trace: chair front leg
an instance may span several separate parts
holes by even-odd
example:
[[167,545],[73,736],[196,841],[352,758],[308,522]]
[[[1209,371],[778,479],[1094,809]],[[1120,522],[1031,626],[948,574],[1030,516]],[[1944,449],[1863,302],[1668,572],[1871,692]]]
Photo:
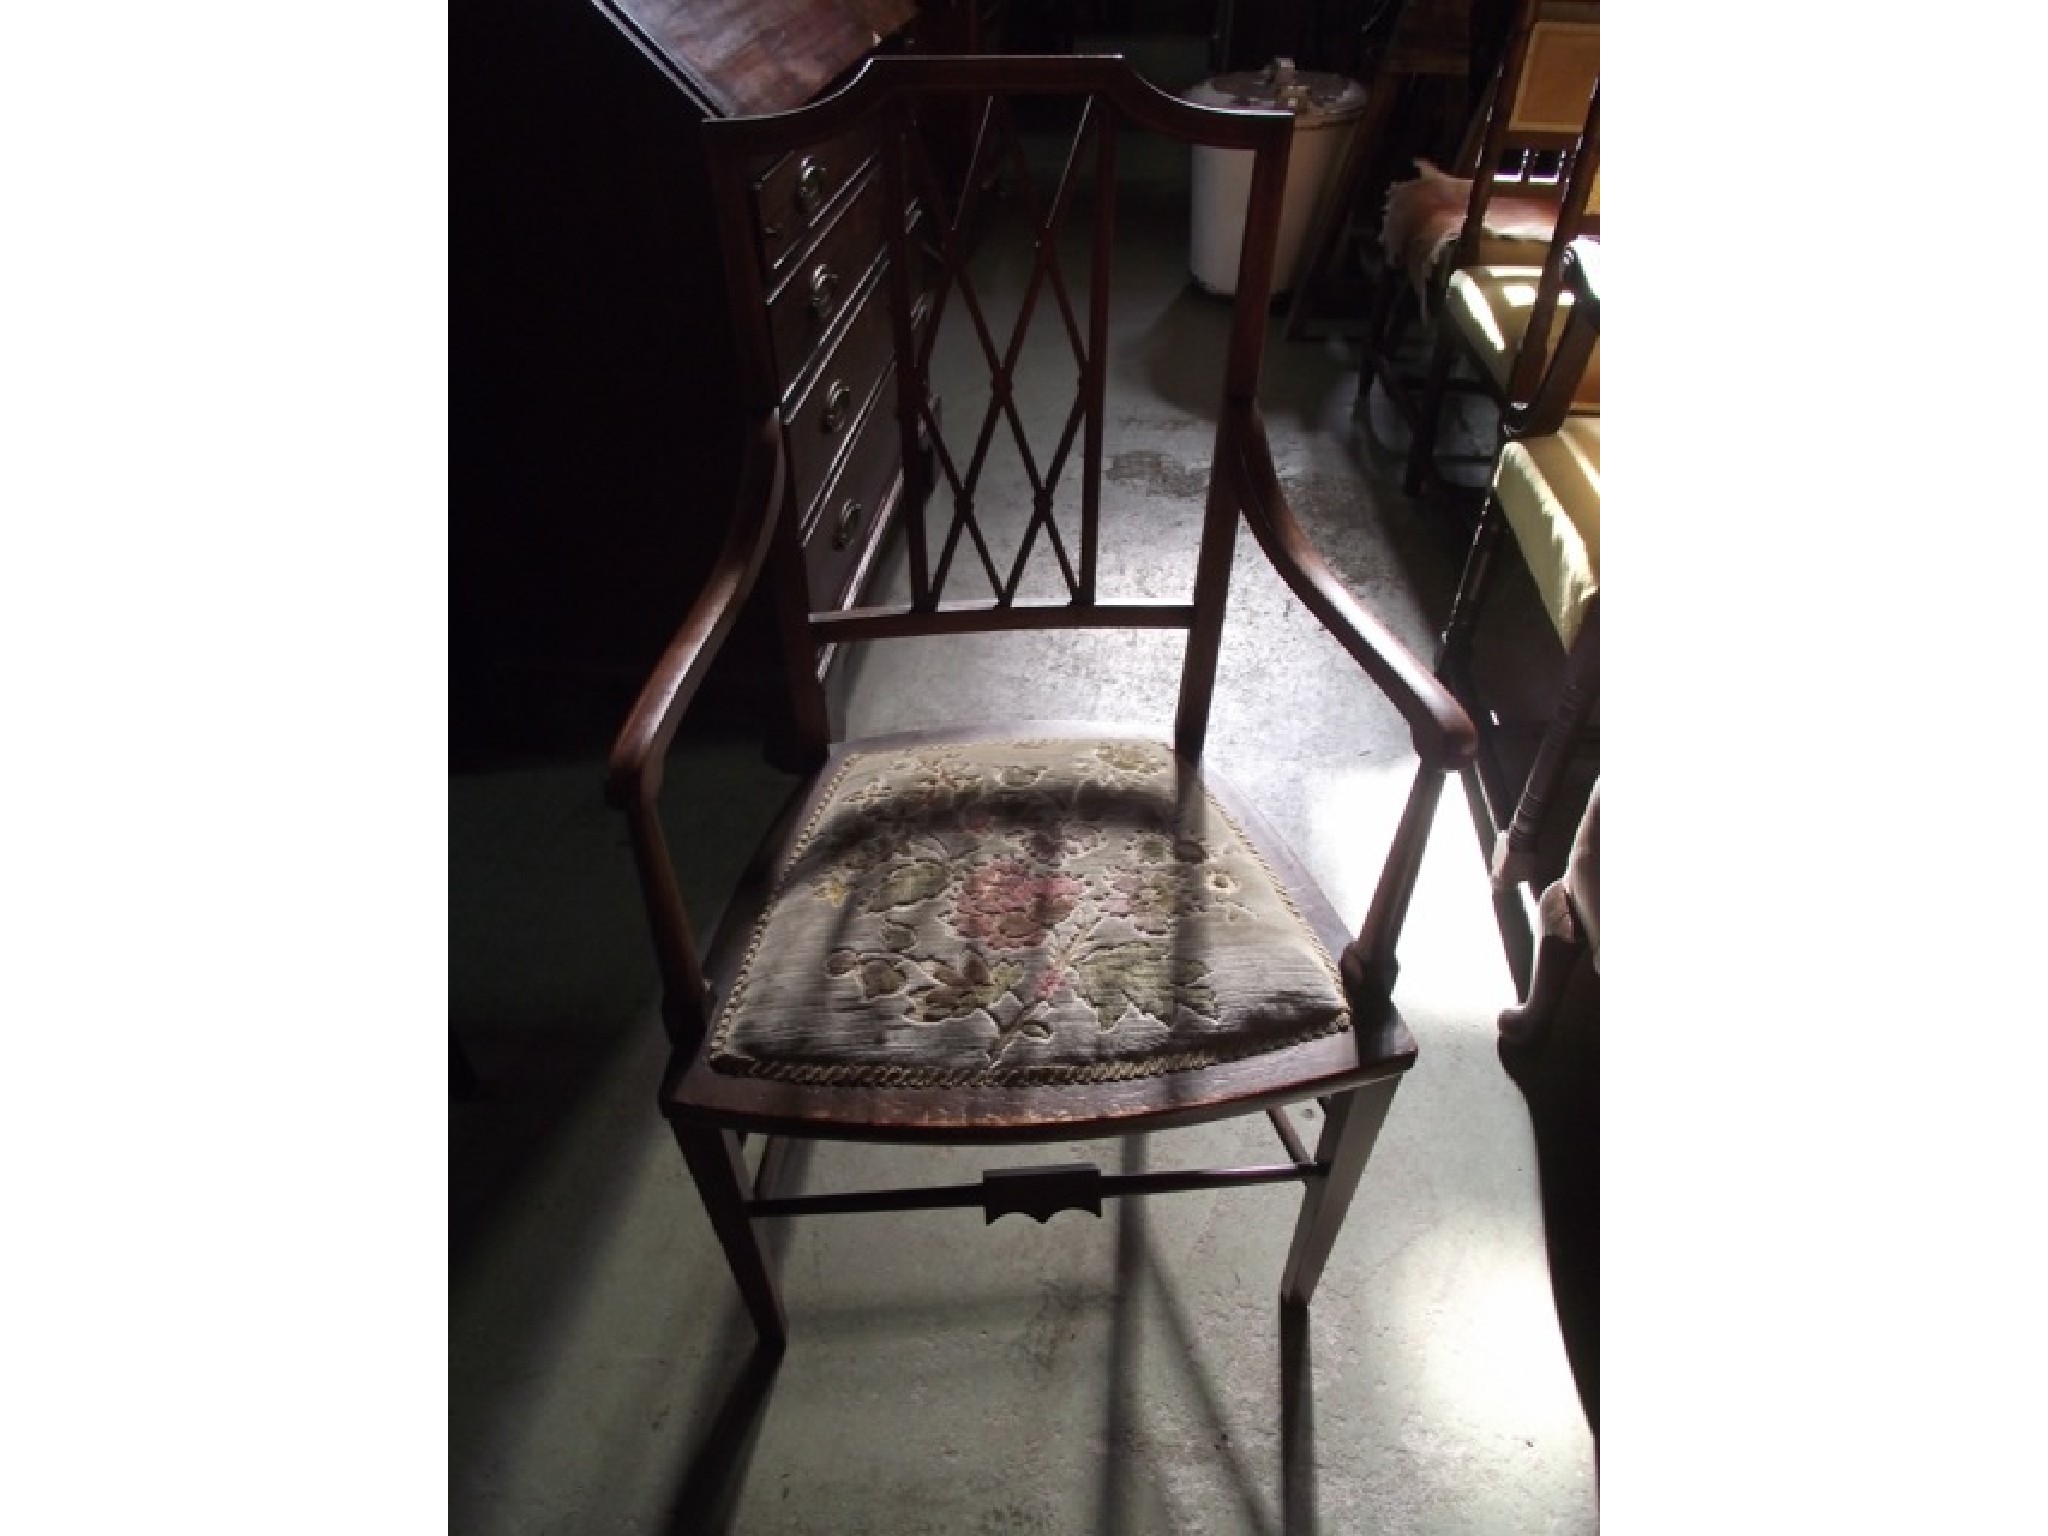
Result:
[[749,1313],[763,1342],[778,1348],[786,1341],[787,1326],[771,1263],[746,1208],[747,1171],[737,1136],[733,1131],[672,1121],[672,1127]]
[[1328,1167],[1327,1173],[1311,1179],[1306,1188],[1282,1282],[1282,1304],[1306,1307],[1312,1298],[1400,1080],[1398,1074],[1328,1098],[1326,1119],[1314,1158]]

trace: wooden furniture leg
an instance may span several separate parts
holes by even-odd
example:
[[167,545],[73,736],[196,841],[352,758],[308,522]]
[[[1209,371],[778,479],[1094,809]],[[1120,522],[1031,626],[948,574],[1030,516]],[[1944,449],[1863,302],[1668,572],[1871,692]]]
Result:
[[1526,999],[1499,1014],[1498,1027],[1503,1045],[1519,1049],[1538,1047],[1549,1032],[1580,952],[1585,948],[1584,936],[1573,912],[1562,878],[1546,888],[1538,902],[1540,934]]
[[771,1265],[746,1208],[747,1173],[738,1138],[734,1131],[670,1122],[749,1313],[763,1342],[776,1347],[786,1342],[786,1320]]
[[1394,1076],[1331,1096],[1326,1105],[1326,1121],[1315,1153],[1317,1163],[1328,1163],[1328,1172],[1307,1185],[1282,1283],[1282,1301],[1286,1305],[1308,1306],[1400,1081]]
[[1433,477],[1436,442],[1456,344],[1455,339],[1445,324],[1438,322],[1427,376],[1412,433],[1411,444],[1404,471],[1403,490],[1411,497],[1421,496]]
[[1439,643],[1434,669],[1437,676],[1446,681],[1464,676],[1479,613],[1490,586],[1499,546],[1506,532],[1506,520],[1496,498],[1488,495]]
[[1596,696],[1598,683],[1598,606],[1588,611],[1568,658],[1566,676],[1557,711],[1543,737],[1517,804],[1511,825],[1494,844],[1491,876],[1496,886],[1507,886],[1533,877],[1537,853],[1537,844],[1548,810]]

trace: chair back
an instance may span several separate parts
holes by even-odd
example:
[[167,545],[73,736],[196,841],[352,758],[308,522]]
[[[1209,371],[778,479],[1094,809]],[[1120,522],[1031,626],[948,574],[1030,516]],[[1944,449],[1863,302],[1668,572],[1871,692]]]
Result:
[[[871,149],[885,256],[868,298],[883,308],[892,381],[882,398],[895,417],[903,467],[901,553],[894,600],[835,610],[800,579],[802,535],[791,495],[771,553],[799,690],[815,682],[806,658],[823,646],[910,636],[1021,629],[1178,628],[1191,632],[1183,673],[1182,718],[1205,716],[1230,566],[1237,505],[1219,490],[1232,408],[1256,402],[1293,119],[1282,112],[1201,107],[1159,92],[1118,57],[877,56],[838,93],[793,112],[705,124],[740,342],[742,392],[757,415],[783,409],[774,361],[782,327],[817,321],[847,296],[831,271],[775,273],[748,235],[764,179],[849,141]],[[1174,370],[1166,392],[1217,434],[1201,492],[1206,510],[1190,594],[1179,601],[1101,592],[1101,527],[1106,515],[1105,437],[1114,423],[1110,329],[1118,217],[1154,211],[1119,186],[1123,157],[1189,153],[1182,146],[1234,156],[1248,192],[1238,281],[1221,358]],[[1187,290],[1180,302],[1217,303]]]
[[[1599,233],[1599,7],[1588,0],[1520,0],[1501,63],[1489,92],[1475,144],[1460,170],[1472,180],[1465,215],[1448,267],[1452,269],[1480,262],[1514,262],[1516,249],[1540,249],[1542,273],[1527,328],[1510,373],[1508,398],[1525,401],[1542,378],[1559,294],[1564,250],[1574,239]],[[1541,247],[1525,240],[1488,242],[1489,209],[1512,202],[1517,210],[1516,228],[1550,226]]]
[[[1474,193],[1481,209],[1497,195],[1562,204],[1580,146],[1587,106],[1599,80],[1599,6],[1591,0],[1518,0],[1506,45],[1456,169],[1475,182]],[[1479,259],[1481,226],[1468,218],[1456,255],[1460,265]],[[1598,206],[1596,166],[1584,212],[1597,217]]]

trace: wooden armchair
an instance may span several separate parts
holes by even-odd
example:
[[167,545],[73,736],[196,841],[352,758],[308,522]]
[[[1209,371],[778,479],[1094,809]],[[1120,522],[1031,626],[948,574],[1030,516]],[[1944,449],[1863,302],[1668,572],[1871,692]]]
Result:
[[[1434,459],[1446,394],[1452,387],[1477,389],[1501,409],[1527,404],[1536,392],[1556,343],[1558,310],[1571,301],[1561,282],[1564,251],[1574,239],[1597,235],[1599,227],[1599,7],[1582,0],[1522,0],[1475,135],[1451,177],[1425,167],[1421,177],[1390,192],[1384,233],[1390,264],[1408,267],[1433,339],[1425,373],[1419,381],[1403,374],[1396,356],[1394,313],[1405,285],[1385,284],[1366,355],[1411,429],[1403,488],[1415,496],[1440,483]],[[1597,351],[1578,382],[1577,408],[1597,409],[1599,371]],[[1472,382],[1453,384],[1454,367],[1462,358]]]
[[[1307,1304],[1415,1041],[1392,1004],[1398,941],[1445,774],[1470,760],[1475,731],[1450,692],[1337,582],[1296,525],[1275,475],[1257,398],[1291,119],[1284,114],[1195,108],[1156,91],[1114,58],[887,57],[872,60],[841,92],[794,113],[708,124],[720,222],[746,222],[758,179],[811,146],[871,135],[883,194],[888,389],[905,468],[907,602],[832,610],[809,586],[793,501],[783,495],[785,423],[756,370],[746,477],[722,559],[626,722],[611,759],[608,796],[626,814],[659,962],[673,1059],[659,1096],[759,1334],[779,1343],[787,1326],[758,1219],[935,1206],[1048,1215],[1115,1197],[1288,1180],[1305,1188],[1281,1294]],[[1255,163],[1226,363],[1205,386],[1215,434],[1190,595],[1179,601],[1112,599],[1097,592],[1099,527],[1130,512],[1103,474],[1109,304],[1120,141],[1137,132],[1249,152]],[[1293,590],[1406,719],[1419,761],[1362,929],[1351,935],[1251,807],[1203,765],[1203,748],[1240,522]],[[986,718],[959,729],[834,743],[815,659],[822,647],[1029,630],[1120,628],[1180,630],[1187,640],[1171,730],[1016,721],[990,696]],[[759,585],[771,591],[788,655],[792,713],[813,766],[707,950],[691,931],[658,810],[664,755],[744,597]],[[1269,1114],[1287,1155],[1270,1166],[1111,1175],[1088,1164],[990,1171],[980,1183],[811,1195],[777,1187],[786,1138],[998,1145],[1125,1136],[1247,1114]],[[1075,130],[1048,196],[1026,142],[1052,111]],[[982,364],[982,400],[956,387],[938,406],[939,355]],[[1024,287],[1015,332],[1003,338],[989,294],[994,271]],[[1313,1098],[1327,1114],[1312,1154],[1278,1111]],[[738,317],[745,349],[773,346],[768,303]],[[962,133],[959,176],[936,171],[930,133]],[[731,241],[736,291],[762,293],[752,251]],[[996,442],[1014,445],[1020,469],[1006,482],[989,467]],[[743,1160],[748,1136],[772,1139],[756,1173]]]

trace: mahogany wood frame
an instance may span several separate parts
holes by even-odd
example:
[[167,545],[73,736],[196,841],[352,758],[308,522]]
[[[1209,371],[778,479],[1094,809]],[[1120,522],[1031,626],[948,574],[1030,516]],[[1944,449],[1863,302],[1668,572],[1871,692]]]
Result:
[[[813,613],[787,498],[775,403],[764,391],[766,324],[741,326],[754,419],[740,500],[717,568],[642,692],[610,756],[607,797],[625,813],[664,986],[663,1017],[674,1050],[660,1096],[758,1332],[778,1343],[787,1329],[770,1262],[752,1228],[756,1219],[797,1209],[776,1193],[772,1155],[750,1186],[739,1140],[744,1135],[1014,1145],[1148,1132],[1321,1099],[1327,1118],[1312,1158],[1277,1117],[1288,1165],[1171,1175],[1158,1189],[1298,1177],[1307,1187],[1281,1289],[1290,1303],[1307,1304],[1400,1076],[1415,1060],[1415,1043],[1392,1004],[1397,946],[1444,778],[1471,760],[1478,738],[1452,692],[1337,580],[1292,515],[1272,462],[1257,397],[1292,117],[1284,113],[1201,108],[1156,91],[1118,58],[875,57],[837,94],[791,113],[706,124],[721,228],[741,303],[762,306],[761,278],[745,230],[750,167],[867,122],[883,130],[882,175],[892,211],[919,197],[944,269],[934,306],[943,306],[966,221],[936,176],[921,179],[913,112],[930,99],[983,104],[961,198],[973,196],[1000,107],[1019,95],[1078,98],[1084,114],[1071,171],[1092,128],[1096,143],[1094,273],[1085,340],[1060,280],[1045,273],[1044,239],[1025,314],[1043,281],[1051,287],[1084,368],[1061,454],[1083,427],[1084,505],[1077,561],[1058,550],[1070,601],[1019,603],[1014,578],[988,602],[945,601],[946,550],[933,562],[921,510],[941,480],[957,494],[950,550],[959,548],[959,488],[973,484],[940,442],[926,374],[931,338],[915,318],[908,219],[886,216],[913,593],[909,605]],[[934,735],[834,746],[811,657],[821,644],[1020,628],[1179,627],[1189,634],[1172,738],[1189,788],[1198,782],[1238,522],[1244,522],[1288,585],[1406,719],[1418,757],[1415,776],[1363,926],[1350,935],[1296,863],[1276,870],[1337,961],[1353,1017],[1352,1031],[1224,1065],[1127,1082],[958,1090],[816,1087],[714,1073],[702,1051],[775,873],[842,754]],[[1110,242],[1115,210],[1115,131],[1129,125],[1255,157],[1192,601],[1159,605],[1098,602],[1094,582]],[[736,894],[707,957],[689,926],[657,808],[662,760],[720,642],[757,584],[775,601],[804,749],[814,767]],[[861,1196],[854,1209],[965,1203],[957,1191],[895,1190]],[[1209,782],[1273,861],[1278,843],[1251,808]],[[988,348],[996,383],[987,443],[1017,352]],[[1090,1189],[1072,1170],[1044,1170],[1029,1177]],[[1053,199],[1053,226],[1078,181],[1070,173]],[[1120,734],[1090,722],[1091,736]]]

